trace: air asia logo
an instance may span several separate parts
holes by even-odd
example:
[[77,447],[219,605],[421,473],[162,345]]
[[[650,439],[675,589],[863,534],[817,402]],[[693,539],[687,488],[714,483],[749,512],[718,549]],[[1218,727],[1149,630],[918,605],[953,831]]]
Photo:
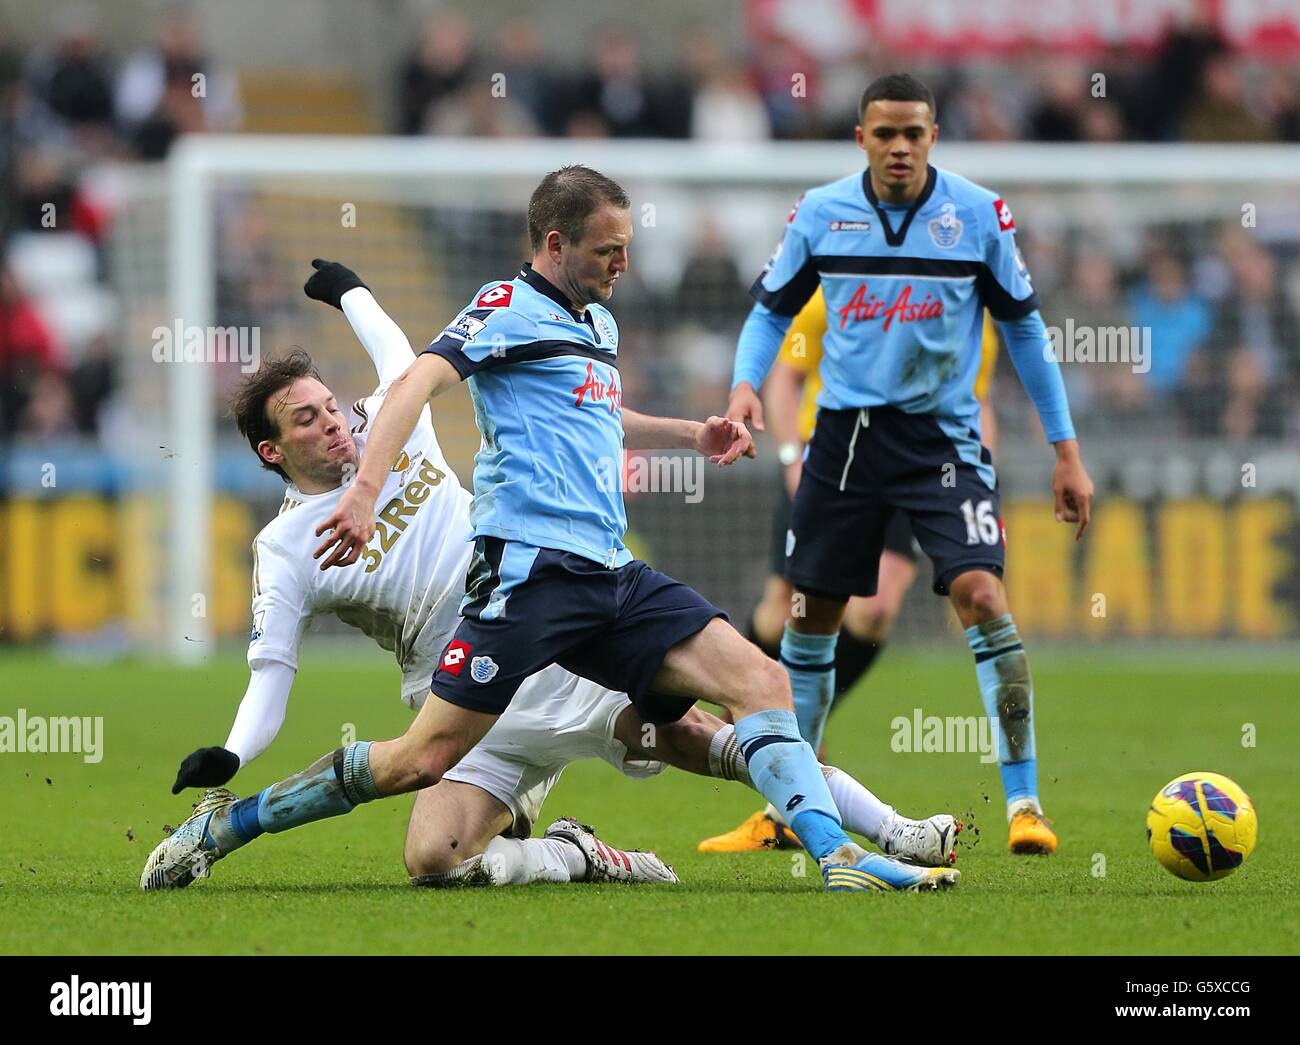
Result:
[[506,307],[510,305],[513,289],[512,284],[501,284],[486,291],[480,295],[476,302],[478,307]]
[[585,380],[580,386],[571,389],[576,398],[574,406],[579,408],[588,396],[594,402],[609,401],[610,411],[612,414],[621,407],[622,393],[616,379],[616,374],[611,372],[607,381],[603,381],[596,376],[593,363],[587,362]]
[[873,293],[869,293],[865,281],[857,289],[847,304],[837,310],[840,317],[840,330],[844,329],[848,323],[883,318],[882,330],[887,332],[895,319],[902,323],[941,317],[944,313],[942,300],[928,293],[919,303],[911,301],[912,288],[910,284],[904,286],[895,301],[889,305]]
[[442,659],[441,664],[442,669],[454,676],[459,676],[461,672],[466,659],[473,647],[459,640],[453,640],[449,645]]
[[1011,231],[1015,229],[1015,223],[1013,215],[1004,200],[999,199],[994,202],[995,211],[997,215],[1000,231]]

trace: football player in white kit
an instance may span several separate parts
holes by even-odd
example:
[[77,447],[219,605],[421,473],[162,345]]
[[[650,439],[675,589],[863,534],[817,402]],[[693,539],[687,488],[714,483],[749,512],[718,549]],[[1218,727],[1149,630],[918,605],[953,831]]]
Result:
[[[345,414],[303,350],[267,362],[242,385],[231,411],[260,459],[289,483],[282,508],[254,540],[253,624],[248,653],[251,678],[225,746],[199,749],[183,761],[172,793],[190,786],[211,788],[196,806],[197,813],[233,797],[222,785],[271,744],[285,719],[302,636],[313,616],[333,614],[394,653],[402,672],[401,699],[414,710],[423,705],[439,657],[456,626],[471,555],[470,500],[440,451],[427,406],[383,489],[376,533],[353,570],[319,570],[310,555],[346,484],[389,386],[415,359],[408,340],[354,273],[337,263],[314,262],[318,270],[306,286],[307,294],[341,308],[376,367],[379,386]],[[668,763],[698,774],[750,782],[731,726],[696,708],[669,726],[647,727],[627,697],[553,665],[529,678],[489,733],[435,785],[417,794],[408,830],[404,861],[414,883],[436,885],[459,880],[505,885],[541,881],[676,882],[674,871],[654,854],[615,849],[571,817],[556,820],[541,839],[530,837],[544,800],[568,762],[599,758],[632,778],[655,775]],[[824,772],[846,828],[865,835],[888,853],[931,867],[951,864],[960,824],[945,814],[918,821],[901,816],[847,774],[827,766]],[[189,860],[168,838],[151,855],[142,878],[142,888],[181,887],[208,872],[204,860]]]

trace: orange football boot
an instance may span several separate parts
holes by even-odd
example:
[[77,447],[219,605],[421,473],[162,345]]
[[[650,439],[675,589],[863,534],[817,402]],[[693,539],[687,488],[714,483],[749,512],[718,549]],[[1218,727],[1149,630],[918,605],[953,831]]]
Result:
[[785,850],[801,848],[799,840],[793,832],[767,815],[766,811],[759,811],[750,816],[737,827],[729,832],[703,840],[696,848],[701,852],[725,853],[770,850]]
[[1058,844],[1057,837],[1045,817],[1028,810],[1015,815],[1010,822],[1008,847],[1011,853],[1019,855],[1050,855],[1056,851]]

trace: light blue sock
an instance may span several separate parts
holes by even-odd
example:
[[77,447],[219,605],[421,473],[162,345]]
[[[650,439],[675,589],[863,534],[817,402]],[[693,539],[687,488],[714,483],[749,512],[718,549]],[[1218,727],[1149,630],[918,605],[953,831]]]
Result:
[[797,633],[787,624],[780,644],[780,659],[790,675],[794,707],[801,735],[816,752],[821,746],[826,720],[833,702],[835,689],[835,656],[838,632],[827,635]]
[[1032,716],[1032,683],[1027,658],[1010,613],[966,629],[965,633],[976,662],[976,673],[985,709],[998,738],[999,767],[1008,804],[1023,799],[1032,799],[1037,806],[1037,771],[1035,741]]
[[786,818],[808,852],[817,860],[850,841],[842,829],[840,818],[812,748],[800,738],[797,720],[792,711],[768,710],[746,716],[735,723],[735,734],[755,788]]
[[320,759],[305,770],[240,801],[213,816],[206,830],[211,840],[225,855],[264,833],[276,833],[319,820],[350,812],[358,804],[379,797],[368,764],[370,742],[357,741]]

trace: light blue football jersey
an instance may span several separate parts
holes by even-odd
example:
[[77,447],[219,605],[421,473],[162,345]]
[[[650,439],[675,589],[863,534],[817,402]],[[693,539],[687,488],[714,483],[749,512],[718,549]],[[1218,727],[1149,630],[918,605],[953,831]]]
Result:
[[563,294],[527,264],[514,280],[483,285],[472,301],[425,350],[444,356],[467,381],[482,442],[474,462],[473,537],[487,536],[573,553],[614,568],[633,560],[622,541],[627,525],[621,485],[623,457],[622,384],[617,365],[618,329],[611,313],[600,304],[589,304],[582,315],[573,310]]
[[833,409],[892,405],[907,412],[932,414],[942,421],[979,432],[979,408],[973,389],[981,361],[982,309],[986,306],[996,320],[1017,320],[1035,311],[1039,305],[1014,237],[1015,224],[1009,209],[996,194],[954,173],[929,166],[926,187],[911,206],[881,205],[871,186],[869,172],[860,172],[806,192],[791,211],[783,240],[750,292],[758,301],[780,316],[795,316],[821,283],[826,303],[827,324],[820,369],[823,385],[817,405]]

